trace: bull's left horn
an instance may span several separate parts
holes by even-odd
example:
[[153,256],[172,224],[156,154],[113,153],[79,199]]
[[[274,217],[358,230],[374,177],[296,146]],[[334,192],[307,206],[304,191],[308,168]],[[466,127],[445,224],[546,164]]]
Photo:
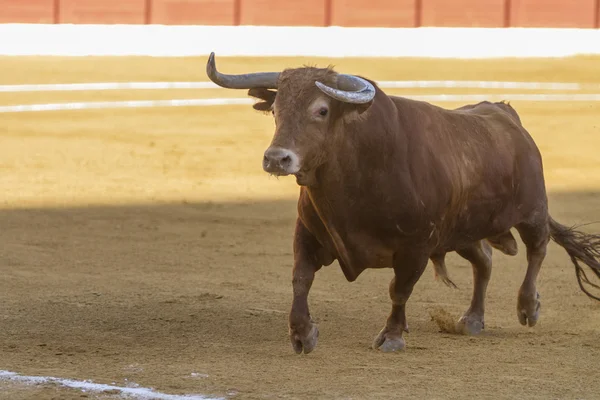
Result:
[[267,72],[233,75],[223,74],[217,71],[215,63],[215,55],[213,51],[209,57],[206,68],[207,74],[211,81],[220,86],[225,88],[236,89],[266,88],[271,89],[276,89],[280,72]]
[[344,102],[356,104],[362,104],[370,102],[374,98],[376,91],[373,85],[364,79],[353,75],[339,74],[337,78],[337,82],[340,89],[335,89],[317,81],[315,83],[320,90],[331,97]]

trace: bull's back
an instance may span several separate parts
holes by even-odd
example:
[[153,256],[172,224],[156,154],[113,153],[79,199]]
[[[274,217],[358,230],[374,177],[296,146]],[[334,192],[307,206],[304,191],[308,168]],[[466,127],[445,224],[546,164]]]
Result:
[[415,162],[420,164],[426,178],[417,183],[418,189],[427,203],[432,216],[445,228],[445,236],[458,241],[461,236],[467,241],[478,235],[485,237],[505,232],[513,226],[527,213],[535,208],[536,199],[544,194],[541,156],[533,140],[523,126],[517,113],[509,104],[484,102],[451,110],[421,105],[422,128],[417,132],[412,133],[415,147],[421,146],[424,150],[415,150]]

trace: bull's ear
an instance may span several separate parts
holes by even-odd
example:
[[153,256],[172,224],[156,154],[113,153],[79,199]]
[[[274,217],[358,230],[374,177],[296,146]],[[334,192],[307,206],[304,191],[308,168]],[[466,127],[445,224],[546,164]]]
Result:
[[248,95],[259,99],[264,100],[253,105],[253,108],[258,111],[269,112],[272,108],[276,96],[276,92],[265,88],[253,88],[248,91]]

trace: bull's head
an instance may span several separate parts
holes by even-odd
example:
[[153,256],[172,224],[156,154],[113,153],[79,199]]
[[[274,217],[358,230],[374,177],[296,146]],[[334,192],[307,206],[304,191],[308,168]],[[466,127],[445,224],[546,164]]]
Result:
[[299,185],[309,185],[314,183],[316,169],[327,161],[327,150],[334,142],[332,132],[342,116],[349,111],[361,112],[368,108],[376,93],[376,89],[369,81],[353,75],[339,74],[329,68],[321,69],[310,67],[294,69],[287,69],[281,72],[266,72],[235,75],[228,75],[218,72],[215,64],[214,53],[211,53],[207,65],[207,74],[212,81],[222,87],[234,89],[249,89],[248,94],[263,101],[252,106],[257,110],[270,112],[274,115],[276,129],[273,139],[263,158],[263,169],[268,173],[279,176],[295,175]]

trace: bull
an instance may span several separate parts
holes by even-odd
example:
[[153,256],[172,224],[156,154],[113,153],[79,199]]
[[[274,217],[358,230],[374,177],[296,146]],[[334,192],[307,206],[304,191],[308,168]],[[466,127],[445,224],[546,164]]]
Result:
[[483,102],[454,109],[446,109],[424,102],[386,94],[371,79],[336,72],[333,68],[300,67],[281,71],[230,75],[217,71],[214,54],[210,54],[206,69],[208,77],[219,86],[232,89],[248,89],[248,94],[259,100],[252,108],[273,114],[275,125],[274,137],[263,155],[262,166],[265,172],[278,176],[293,175],[300,187],[293,243],[292,302],[289,317],[289,338],[296,353],[310,353],[318,343],[318,328],[309,311],[308,296],[317,271],[337,260],[346,279],[353,283],[366,268],[391,268],[395,272],[389,286],[391,311],[384,326],[374,339],[372,347],[384,352],[402,351],[406,345],[402,332],[409,332],[405,311],[408,299],[430,260],[434,263],[436,273],[449,283],[443,257],[449,252],[455,252],[472,264],[474,278],[471,304],[457,323],[465,334],[479,334],[484,327],[485,300],[492,267],[492,246],[509,255],[517,255],[517,245],[510,229],[515,228],[527,250],[527,271],[517,294],[516,311],[520,325],[534,327],[539,318],[541,304],[536,282],[550,239],[563,247],[572,259],[580,289],[596,300],[583,283],[592,284],[580,263],[585,264],[600,278],[600,235],[587,234],[556,222],[549,214],[541,153],[513,107],[506,103]]

